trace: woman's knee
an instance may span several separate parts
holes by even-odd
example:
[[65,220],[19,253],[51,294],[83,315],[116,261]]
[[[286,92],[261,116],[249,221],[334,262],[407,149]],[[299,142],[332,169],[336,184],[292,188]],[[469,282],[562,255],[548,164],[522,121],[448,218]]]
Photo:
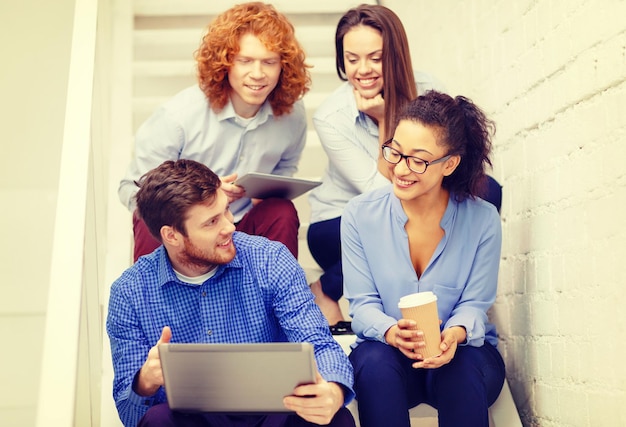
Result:
[[335,415],[333,419],[329,425],[332,427],[355,427],[355,422],[354,418],[351,413],[346,407],[342,407]]
[[452,395],[461,390],[475,394],[483,395],[489,405],[493,403],[499,394],[504,381],[505,373],[504,364],[500,355],[494,347],[487,343],[482,347],[473,347],[469,346],[459,347],[451,363],[441,368],[435,373],[436,379],[435,383],[439,389],[439,394]]
[[378,382],[392,377],[393,372],[399,373],[401,376],[404,369],[398,357],[398,351],[393,347],[377,341],[364,341],[353,350],[349,356],[354,368],[355,378],[355,382]]

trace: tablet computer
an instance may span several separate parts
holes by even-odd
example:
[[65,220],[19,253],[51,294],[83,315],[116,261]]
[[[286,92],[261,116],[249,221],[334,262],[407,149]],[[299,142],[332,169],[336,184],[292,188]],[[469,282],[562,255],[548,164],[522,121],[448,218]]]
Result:
[[315,382],[317,372],[312,343],[193,344],[169,343],[158,345],[168,403],[171,409],[186,412],[264,413],[273,412],[290,412],[282,403],[283,397],[291,394],[296,386]]
[[273,197],[292,199],[301,195],[321,184],[321,181],[311,180],[271,174],[259,173],[248,173],[233,183],[246,189],[246,197],[263,199]]

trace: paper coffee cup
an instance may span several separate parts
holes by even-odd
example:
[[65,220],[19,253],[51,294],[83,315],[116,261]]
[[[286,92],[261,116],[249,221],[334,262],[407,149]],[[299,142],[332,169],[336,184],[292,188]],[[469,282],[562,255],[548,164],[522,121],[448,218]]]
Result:
[[408,295],[401,297],[398,306],[402,313],[403,318],[414,320],[417,324],[416,330],[421,330],[424,335],[425,347],[419,350],[423,357],[426,358],[437,356],[443,352],[440,350],[441,338],[437,305],[437,296],[432,292],[421,292]]

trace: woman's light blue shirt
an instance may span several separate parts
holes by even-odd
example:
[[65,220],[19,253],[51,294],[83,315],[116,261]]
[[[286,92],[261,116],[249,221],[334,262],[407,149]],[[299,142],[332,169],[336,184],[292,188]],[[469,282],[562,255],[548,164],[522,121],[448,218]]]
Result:
[[467,345],[482,346],[485,340],[496,347],[497,341],[495,326],[488,322],[487,311],[495,301],[501,248],[501,224],[499,214],[493,205],[481,199],[457,202],[452,194],[440,224],[445,233],[419,279],[410,258],[408,236],[404,228],[407,218],[400,201],[394,194],[392,184],[357,197],[348,203],[342,216],[341,229],[344,293],[350,304],[350,314],[353,318],[352,328],[358,337],[357,344],[365,339],[384,341],[384,333],[402,317],[397,304],[400,297],[414,292],[431,291],[437,295],[439,317],[443,321],[442,329],[453,326],[464,326],[467,332]]

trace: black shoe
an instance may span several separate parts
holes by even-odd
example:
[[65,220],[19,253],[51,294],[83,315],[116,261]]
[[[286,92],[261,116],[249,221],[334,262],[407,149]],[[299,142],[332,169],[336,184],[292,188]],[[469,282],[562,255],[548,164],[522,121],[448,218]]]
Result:
[[351,322],[347,321],[340,321],[333,325],[329,326],[332,335],[346,335],[353,334],[353,332],[351,328]]

